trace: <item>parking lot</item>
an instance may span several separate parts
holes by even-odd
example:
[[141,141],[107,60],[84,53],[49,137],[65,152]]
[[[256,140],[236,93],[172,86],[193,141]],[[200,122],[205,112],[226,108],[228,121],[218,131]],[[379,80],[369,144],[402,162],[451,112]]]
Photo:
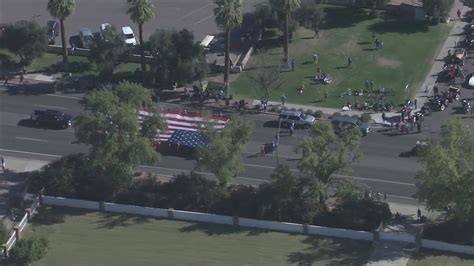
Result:
[[[155,18],[148,22],[144,26],[144,33],[146,38],[157,29],[177,29],[175,30],[187,29],[194,32],[196,40],[201,40],[206,34],[215,34],[221,32],[215,23],[213,11],[214,7],[214,0],[152,0],[155,6]],[[93,32],[97,32],[102,23],[110,23],[116,27],[129,26],[138,34],[138,27],[131,22],[126,12],[127,7],[126,0],[81,0],[76,2],[76,8],[74,12],[66,21],[66,31],[69,37],[78,34],[81,28],[90,28]],[[46,25],[47,21],[52,18],[46,9],[47,5],[47,0],[2,0],[0,3],[0,9],[2,13],[0,17],[0,23],[9,23],[21,20],[35,20],[41,25]],[[245,13],[251,11],[257,3],[264,2],[263,0],[245,0],[242,4],[242,12]]]

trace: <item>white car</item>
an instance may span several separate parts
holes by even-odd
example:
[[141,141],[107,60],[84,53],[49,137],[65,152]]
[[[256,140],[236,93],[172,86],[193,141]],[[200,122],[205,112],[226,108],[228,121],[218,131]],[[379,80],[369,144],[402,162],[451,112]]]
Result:
[[104,31],[109,27],[111,27],[111,24],[109,23],[103,23],[102,25],[101,23],[100,30],[100,31],[102,35]]
[[128,46],[134,46],[137,44],[135,36],[131,27],[127,26],[123,27],[122,28],[122,34],[124,35],[125,41]]

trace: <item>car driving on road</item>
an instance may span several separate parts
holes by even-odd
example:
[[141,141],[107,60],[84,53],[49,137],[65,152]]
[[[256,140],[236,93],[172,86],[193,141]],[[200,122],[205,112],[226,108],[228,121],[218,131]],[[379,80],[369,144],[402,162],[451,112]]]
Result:
[[361,131],[363,136],[366,136],[370,131],[370,125],[371,124],[362,122],[359,118],[355,117],[343,116],[334,116],[331,120],[331,125],[332,123],[334,129],[337,134],[340,134],[346,130],[352,128],[359,128]]
[[64,113],[60,111],[48,109],[49,110],[35,110],[31,116],[31,120],[34,122],[35,126],[39,127],[56,128],[65,129],[72,125],[72,116]]
[[295,127],[300,128],[309,128],[316,122],[316,118],[313,116],[304,114],[303,112],[299,111],[293,111],[283,110],[280,114],[279,118],[281,123],[281,126],[286,127],[287,127],[293,122],[295,123]]

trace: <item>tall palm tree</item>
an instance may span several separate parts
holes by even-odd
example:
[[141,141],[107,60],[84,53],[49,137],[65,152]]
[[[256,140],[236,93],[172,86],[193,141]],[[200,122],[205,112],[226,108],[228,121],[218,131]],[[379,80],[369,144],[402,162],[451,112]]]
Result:
[[216,24],[220,27],[225,30],[225,65],[224,80],[224,84],[228,87],[229,78],[230,72],[230,34],[232,29],[233,29],[242,23],[241,5],[240,0],[215,0],[215,6],[214,11]]
[[145,53],[144,49],[143,32],[143,24],[151,19],[155,16],[155,8],[153,4],[150,0],[127,0],[128,6],[127,14],[130,15],[130,19],[136,24],[138,24],[139,30],[139,38],[141,58],[141,67],[142,73],[146,73]]
[[301,5],[301,0],[271,0],[271,3],[279,12],[280,13],[284,15],[284,61],[287,65],[288,63],[289,57],[289,53],[288,49],[289,45],[289,24],[290,14],[296,11]]
[[68,54],[67,49],[66,36],[64,24],[64,20],[74,12],[75,6],[75,0],[48,0],[47,9],[49,13],[60,21],[61,35],[62,49],[63,63],[66,64],[68,63]]

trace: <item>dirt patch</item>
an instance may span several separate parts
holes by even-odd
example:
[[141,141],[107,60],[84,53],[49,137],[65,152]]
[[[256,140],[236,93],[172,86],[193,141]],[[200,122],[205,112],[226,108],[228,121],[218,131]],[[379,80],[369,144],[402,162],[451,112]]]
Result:
[[401,64],[401,62],[397,60],[385,58],[383,57],[379,57],[377,60],[377,65],[384,66],[382,67],[396,68],[400,66]]

